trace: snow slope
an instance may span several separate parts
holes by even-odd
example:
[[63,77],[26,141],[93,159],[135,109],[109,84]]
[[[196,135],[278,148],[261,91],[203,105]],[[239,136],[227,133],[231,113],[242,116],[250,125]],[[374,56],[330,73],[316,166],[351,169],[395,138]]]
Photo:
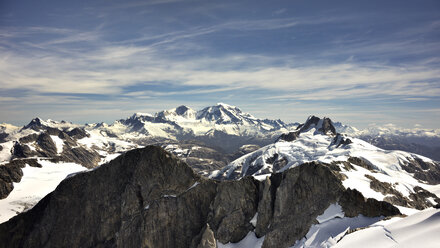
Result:
[[0,200],[0,223],[4,222],[21,212],[25,211],[33,206],[46,195],[55,189],[60,182],[70,174],[86,170],[86,168],[74,163],[53,163],[46,160],[38,160],[38,163],[42,165],[42,168],[26,166],[26,167],[22,169],[24,175],[19,183],[14,183],[14,188],[7,198]]
[[343,237],[334,247],[340,248],[349,247],[404,247],[415,247],[434,248],[439,247],[440,241],[440,209],[429,208],[404,218],[394,218],[390,220],[382,221],[376,223],[365,229],[351,233]]

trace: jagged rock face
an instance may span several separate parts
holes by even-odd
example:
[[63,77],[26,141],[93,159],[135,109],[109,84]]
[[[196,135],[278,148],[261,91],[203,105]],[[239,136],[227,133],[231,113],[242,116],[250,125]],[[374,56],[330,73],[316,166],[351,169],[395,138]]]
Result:
[[282,134],[277,141],[279,140],[283,140],[289,142],[296,140],[300,134],[299,130],[294,132],[290,132],[286,134]]
[[211,229],[209,225],[207,225],[205,229],[201,232],[203,232],[200,243],[199,244],[197,247],[198,248],[217,248],[217,243],[214,234]]
[[298,127],[300,133],[302,132],[306,132],[310,129],[314,127],[316,128],[318,132],[322,132],[324,134],[331,134],[336,135],[336,130],[332,123],[332,122],[329,118],[323,117],[325,118],[321,119],[318,117],[314,116],[310,116],[306,122]]
[[259,204],[256,232],[257,236],[266,236],[262,247],[286,247],[290,246],[297,240],[301,239],[307,232],[312,224],[314,224],[318,215],[322,214],[330,204],[338,202],[348,214],[347,216],[356,216],[360,214],[370,217],[395,215],[400,213],[398,209],[388,203],[381,202],[371,199],[365,200],[363,196],[358,192],[358,197],[351,202],[344,199],[351,195],[351,189],[345,190],[336,172],[332,171],[329,166],[313,162],[307,163],[289,170],[282,174],[276,174],[266,181],[263,186],[263,192],[262,199]]
[[283,140],[289,142],[296,140],[301,134],[309,131],[310,129],[315,128],[315,133],[321,133],[327,135],[339,135],[335,138],[335,142],[337,146],[346,144],[350,144],[351,141],[348,139],[340,139],[343,137],[337,133],[335,127],[330,119],[325,117],[322,119],[318,117],[314,116],[310,116],[305,123],[301,124],[297,127],[297,131],[290,132],[286,134],[282,134],[276,141]]
[[[19,158],[42,157],[50,158],[57,162],[61,161],[68,162],[74,162],[82,165],[87,168],[93,168],[100,162],[101,156],[94,150],[88,150],[80,146],[76,142],[76,140],[89,136],[83,129],[77,128],[73,129],[67,133],[55,128],[45,127],[45,131],[40,134],[33,134],[22,137],[14,145],[12,154],[12,158]],[[51,135],[59,137],[64,142],[62,154],[57,154],[57,148],[51,137]],[[32,151],[29,146],[32,142],[36,149]]]
[[352,143],[351,139],[350,139],[339,133],[338,132],[332,141],[331,145],[338,147],[348,145]]
[[420,159],[414,158],[416,159],[411,159],[409,163],[405,163],[401,164],[402,168],[406,171],[410,173],[414,173],[414,177],[417,179],[427,182],[430,184],[439,184],[440,182],[440,163],[436,162],[432,163],[427,163]]
[[23,129],[32,129],[36,131],[38,131],[43,127],[42,122],[43,121],[39,118],[34,118],[29,124],[23,127]]
[[[2,236],[2,240],[8,239],[8,247],[39,247],[43,245],[47,247],[112,247],[118,245],[124,247],[167,247],[159,245],[147,246],[142,244],[141,235],[142,226],[148,226],[148,223],[141,225],[144,221],[154,222],[151,218],[143,219],[142,215],[149,216],[145,206],[157,204],[169,200],[162,195],[178,195],[193,185],[198,178],[191,169],[158,148],[151,147],[147,149],[134,150],[120,156],[109,164],[105,164],[94,171],[82,174],[66,179],[58,186],[57,190],[47,196],[31,210],[13,219],[1,227],[3,234],[14,230],[15,235],[9,238]],[[30,222],[21,223],[21,217],[31,220]],[[164,213],[167,208],[157,208]],[[205,205],[198,204],[193,207],[198,208]],[[35,223],[39,228],[31,228]],[[191,199],[187,199],[187,204],[191,203]],[[149,229],[153,235],[155,229]],[[175,212],[179,213],[178,208],[174,208]],[[175,207],[182,207],[178,203]],[[2,229],[10,224],[9,228]],[[174,220],[170,218],[168,223]],[[157,215],[160,220],[161,215]]]
[[[259,217],[257,223],[257,235],[262,236],[266,234],[263,247],[286,247],[293,244],[297,240],[301,239],[305,235],[315,219],[320,214],[332,203],[336,202],[339,196],[344,190],[342,185],[333,173],[327,168],[315,163],[310,163],[290,170],[280,176],[272,178],[275,182],[269,186],[276,187],[267,191],[272,193],[271,197],[264,197],[266,201],[270,201],[270,203],[263,203],[263,206],[274,206],[272,207],[259,209]],[[326,185],[327,190],[323,190],[322,185]]]
[[89,134],[86,133],[84,129],[76,128],[73,129],[67,133],[70,136],[75,139],[81,139],[87,137],[89,137]]
[[[132,150],[90,172],[78,174],[63,181],[54,192],[48,195],[33,208],[0,225],[0,246],[5,247],[198,247],[216,247],[213,237],[223,243],[236,242],[244,238],[249,231],[255,231],[258,236],[265,236],[263,247],[289,247],[297,240],[303,237],[310,227],[331,203],[337,202],[351,215],[363,214],[367,216],[386,216],[400,212],[390,204],[382,202],[367,200],[358,192],[354,194],[344,189],[338,176],[327,164],[307,163],[282,173],[273,175],[264,182],[260,182],[251,177],[236,181],[223,182],[205,179],[197,175],[188,166],[160,148],[151,146],[146,148]],[[259,212],[255,230],[249,221]]]
[[249,177],[242,180],[225,182],[221,183],[217,188],[218,192],[212,204],[212,211],[210,214],[209,223],[217,238],[221,243],[237,242],[244,238],[249,231],[253,230],[253,227],[250,221],[257,211],[258,201],[258,181],[255,181],[253,178]]

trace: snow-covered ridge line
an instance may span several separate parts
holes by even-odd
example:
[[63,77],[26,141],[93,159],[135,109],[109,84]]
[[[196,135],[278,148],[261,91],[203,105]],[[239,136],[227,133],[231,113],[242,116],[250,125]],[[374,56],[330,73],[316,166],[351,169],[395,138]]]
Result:
[[417,194],[431,195],[427,190],[431,184],[438,184],[440,180],[440,164],[426,157],[411,153],[400,151],[390,151],[381,149],[359,139],[331,132],[332,128],[328,125],[325,129],[323,123],[333,125],[331,120],[320,119],[316,117],[310,117],[305,124],[299,126],[298,130],[282,136],[277,142],[268,145],[235,160],[222,169],[211,173],[210,177],[220,179],[239,179],[249,175],[253,176],[258,180],[264,180],[273,173],[282,172],[286,170],[306,163],[315,161],[339,167],[337,172],[343,175],[343,187],[359,190],[366,198],[373,198],[380,201],[389,201],[401,206],[421,209],[435,204],[436,202],[428,197],[422,201],[414,200]]

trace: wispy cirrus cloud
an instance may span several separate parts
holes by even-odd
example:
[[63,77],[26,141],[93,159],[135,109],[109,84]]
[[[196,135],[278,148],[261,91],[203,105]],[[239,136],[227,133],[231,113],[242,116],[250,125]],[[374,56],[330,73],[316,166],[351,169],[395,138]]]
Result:
[[[143,11],[173,3],[174,1],[130,2],[122,8],[104,8],[109,15],[97,18],[100,22],[87,28],[40,26],[35,25],[24,27],[0,27],[0,91],[0,103],[4,106],[15,104],[24,107],[36,103],[53,108],[71,106],[72,110],[94,106],[98,109],[114,107],[120,109],[138,109],[140,103],[152,106],[160,106],[154,102],[162,102],[163,108],[172,103],[189,103],[196,106],[227,100],[258,112],[272,113],[277,108],[278,118],[285,116],[281,109],[289,102],[309,113],[318,112],[320,108],[344,118],[349,104],[351,110],[370,116],[375,115],[385,119],[395,104],[423,103],[413,109],[431,110],[435,113],[435,108],[426,103],[434,101],[440,94],[440,77],[438,49],[438,40],[431,37],[422,43],[418,37],[439,29],[435,21],[418,24],[419,29],[413,27],[399,28],[392,32],[375,35],[374,32],[357,27],[365,16],[355,14],[311,16],[288,15],[290,8],[275,8],[268,17],[257,16],[222,18],[221,14],[206,11],[207,22],[192,23],[186,14],[179,13],[174,17],[168,17],[172,25],[178,17],[184,19],[175,27],[167,24],[156,29],[157,19],[152,18],[153,23],[143,28],[126,26],[128,30],[118,37],[113,34],[113,26],[118,26],[120,19],[141,18]],[[140,9],[132,16],[111,15],[115,11],[124,11],[130,9]],[[380,102],[386,105],[373,111],[368,110],[368,104]],[[4,116],[11,112],[9,107],[0,107],[0,112]],[[88,8],[88,13],[99,12],[99,8]],[[288,118],[295,118],[290,112]]]

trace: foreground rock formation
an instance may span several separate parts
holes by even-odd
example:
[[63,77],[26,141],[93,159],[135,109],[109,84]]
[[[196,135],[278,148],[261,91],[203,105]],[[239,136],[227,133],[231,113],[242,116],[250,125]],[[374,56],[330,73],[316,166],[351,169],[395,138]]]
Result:
[[[263,247],[289,247],[304,236],[312,224],[316,223],[316,217],[324,212],[330,205],[337,202],[348,216],[356,216],[360,214],[369,217],[399,215],[399,210],[389,203],[365,198],[355,190],[346,190],[341,183],[341,175],[329,165],[315,162],[307,163],[281,173],[275,174],[261,182],[249,177],[236,181],[222,181],[208,180],[194,173],[192,169],[172,155],[159,147],[150,146],[127,152],[114,160],[91,171],[75,175],[64,180],[55,191],[45,197],[32,209],[13,218],[0,226],[0,247],[216,247],[216,240],[222,243],[238,242],[252,230],[259,237],[265,237]],[[258,213],[256,222],[251,221]]]

